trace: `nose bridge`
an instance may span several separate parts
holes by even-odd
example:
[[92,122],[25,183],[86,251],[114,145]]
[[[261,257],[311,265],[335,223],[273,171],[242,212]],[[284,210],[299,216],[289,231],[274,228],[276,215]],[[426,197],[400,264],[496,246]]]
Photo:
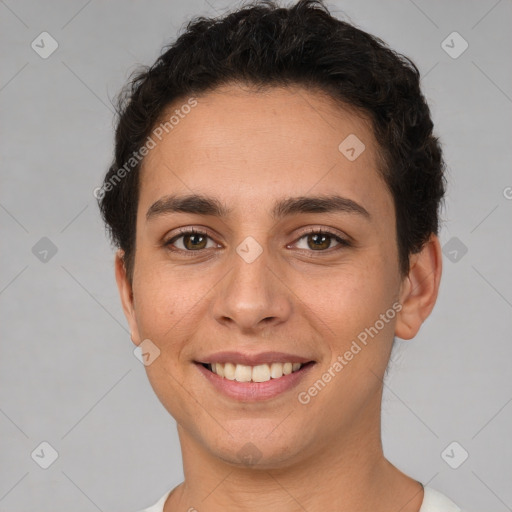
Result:
[[279,282],[271,268],[275,266],[267,250],[252,237],[247,237],[243,242],[239,244],[230,256],[228,264],[231,269],[217,295],[214,313],[217,321],[225,322],[229,320],[244,329],[257,329],[259,325],[267,324],[271,319],[277,322],[284,319],[289,312],[290,306],[285,287]]

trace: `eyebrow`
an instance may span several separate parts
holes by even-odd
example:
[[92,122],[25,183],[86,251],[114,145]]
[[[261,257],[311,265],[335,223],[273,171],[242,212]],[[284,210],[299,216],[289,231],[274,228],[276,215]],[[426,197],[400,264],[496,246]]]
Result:
[[[363,206],[352,200],[338,195],[320,196],[302,196],[285,198],[276,202],[271,212],[272,219],[276,220],[296,214],[341,212],[360,215],[368,220],[372,217]],[[182,195],[168,195],[161,198],[151,205],[146,214],[146,221],[160,216],[178,212],[227,218],[233,211],[215,198],[198,194]]]

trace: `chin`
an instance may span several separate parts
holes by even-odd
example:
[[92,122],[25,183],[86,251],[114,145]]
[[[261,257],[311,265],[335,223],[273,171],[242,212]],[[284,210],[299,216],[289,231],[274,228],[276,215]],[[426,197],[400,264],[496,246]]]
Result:
[[235,435],[232,437],[228,436],[223,443],[215,442],[210,445],[210,451],[212,455],[228,464],[241,468],[268,470],[273,469],[284,468],[299,462],[303,458],[304,454],[302,447],[288,438],[271,439],[264,430],[259,438],[253,435],[251,440],[247,435],[239,437]]

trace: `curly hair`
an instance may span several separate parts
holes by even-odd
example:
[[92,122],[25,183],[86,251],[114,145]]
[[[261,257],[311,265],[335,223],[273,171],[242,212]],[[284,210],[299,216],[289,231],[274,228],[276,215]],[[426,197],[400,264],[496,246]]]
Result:
[[420,88],[420,72],[411,60],[391,49],[380,39],[332,16],[321,0],[301,0],[286,9],[269,0],[255,1],[219,18],[195,17],[175,42],[163,48],[161,55],[152,66],[138,70],[118,96],[114,159],[105,177],[98,199],[100,210],[113,244],[122,249],[128,278],[132,280],[135,248],[136,216],[138,204],[140,157],[120,179],[114,180],[143,145],[168,106],[179,99],[204,94],[226,84],[241,83],[262,87],[298,85],[308,90],[322,90],[342,106],[353,108],[369,117],[380,151],[378,168],[394,200],[400,272],[405,275],[409,272],[409,255],[419,252],[431,235],[439,232],[439,208],[445,192],[444,164],[439,140],[435,137],[429,108]]

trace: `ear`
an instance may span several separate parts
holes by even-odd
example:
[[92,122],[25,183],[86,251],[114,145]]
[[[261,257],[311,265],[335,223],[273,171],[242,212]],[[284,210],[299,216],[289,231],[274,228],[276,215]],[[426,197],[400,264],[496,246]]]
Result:
[[139,345],[141,341],[136,320],[132,286],[127,277],[126,269],[123,257],[125,253],[121,250],[117,250],[115,258],[115,275],[124,313],[130,328],[132,341],[135,345]]
[[395,328],[395,335],[406,340],[413,338],[417,333],[425,319],[429,316],[435,304],[438,294],[442,270],[442,252],[438,237],[433,234],[419,253],[413,254],[410,258],[410,269],[408,274],[403,280],[400,293],[400,301],[402,308],[397,317]]

